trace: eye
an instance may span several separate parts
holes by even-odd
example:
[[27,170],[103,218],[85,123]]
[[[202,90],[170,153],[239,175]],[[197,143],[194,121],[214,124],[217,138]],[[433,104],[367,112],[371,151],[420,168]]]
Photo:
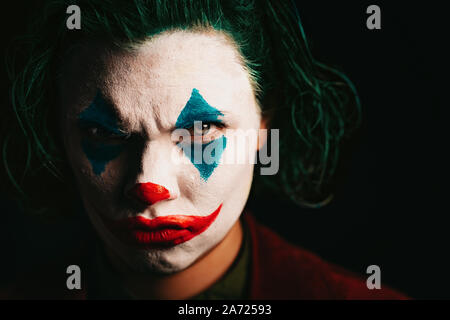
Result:
[[203,122],[200,124],[196,124],[187,130],[189,130],[191,134],[191,137],[195,143],[206,143],[216,139],[220,135],[222,134],[222,130],[225,126],[225,124],[221,122]]
[[117,142],[122,142],[128,139],[130,136],[128,133],[118,130],[114,132],[108,129],[95,125],[90,125],[82,128],[84,134],[90,139],[103,142],[108,142],[112,143]]
[[211,123],[202,123],[200,129],[200,126],[195,126],[193,127],[193,131],[194,135],[206,135],[209,131],[211,128]]

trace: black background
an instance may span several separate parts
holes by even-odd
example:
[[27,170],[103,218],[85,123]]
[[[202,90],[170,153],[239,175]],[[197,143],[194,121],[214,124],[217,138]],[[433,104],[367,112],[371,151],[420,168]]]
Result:
[[[444,9],[429,2],[413,5],[409,2],[376,2],[316,1],[296,1],[306,34],[316,59],[342,69],[354,83],[360,95],[364,113],[364,124],[348,144],[341,161],[340,184],[332,204],[320,210],[300,209],[285,199],[273,198],[258,199],[249,204],[258,219],[271,227],[290,241],[315,252],[324,258],[361,274],[365,273],[367,266],[374,264],[380,266],[383,282],[415,298],[450,298],[448,272],[450,265],[448,255],[448,211],[444,209],[446,202],[439,182],[444,179],[444,162],[442,156],[447,146],[444,136],[445,123],[440,107],[445,91],[444,56],[441,45],[448,40],[448,31],[444,31]],[[83,220],[73,219],[54,225],[40,223],[17,212],[7,198],[3,196],[0,221],[0,284],[20,275],[22,271],[55,257],[57,252],[68,251],[85,228]],[[1,10],[1,39],[5,45],[25,28],[29,11],[34,9],[30,1],[13,1]],[[366,26],[366,7],[375,3],[381,7],[382,30],[368,30]],[[9,107],[8,90],[5,68],[2,62],[2,108]]]

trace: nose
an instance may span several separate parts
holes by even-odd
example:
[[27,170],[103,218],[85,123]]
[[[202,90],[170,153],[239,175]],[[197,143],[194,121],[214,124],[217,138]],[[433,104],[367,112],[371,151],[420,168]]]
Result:
[[163,185],[155,184],[150,182],[145,183],[138,183],[129,190],[128,195],[134,199],[146,205],[152,205],[156,203],[170,198],[170,193]]

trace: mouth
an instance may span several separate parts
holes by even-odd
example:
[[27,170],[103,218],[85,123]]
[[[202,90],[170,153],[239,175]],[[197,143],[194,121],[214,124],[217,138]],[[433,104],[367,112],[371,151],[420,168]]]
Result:
[[211,225],[218,215],[221,209],[222,203],[216,210],[207,216],[183,215],[173,215],[158,217],[153,219],[149,219],[142,216],[131,217],[121,220],[115,220],[105,219],[106,224],[115,236],[127,245],[143,249],[152,249],[173,247],[174,246],[187,241],[202,233]]

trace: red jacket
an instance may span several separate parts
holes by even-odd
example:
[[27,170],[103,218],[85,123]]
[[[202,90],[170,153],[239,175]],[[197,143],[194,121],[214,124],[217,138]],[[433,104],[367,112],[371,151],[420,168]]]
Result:
[[[248,225],[250,231],[251,245],[250,299],[407,299],[407,297],[384,286],[380,289],[369,290],[364,279],[341,268],[326,262],[317,256],[305,250],[291,244],[266,227],[258,223],[252,215],[247,212],[242,215]],[[6,289],[0,290],[0,299],[86,299],[89,285],[83,276],[83,270],[87,270],[86,247],[80,249],[78,253],[67,259],[61,259],[41,271],[35,270],[29,275],[24,277],[18,282]],[[82,290],[68,290],[66,286],[66,267],[72,264],[80,265],[82,272]]]
[[341,268],[326,262],[314,254],[287,242],[268,228],[260,224],[250,215],[243,215],[248,223],[252,240],[252,258],[253,262],[251,280],[251,299],[407,299],[407,297],[382,285],[380,289],[369,290],[366,285],[366,280]]

